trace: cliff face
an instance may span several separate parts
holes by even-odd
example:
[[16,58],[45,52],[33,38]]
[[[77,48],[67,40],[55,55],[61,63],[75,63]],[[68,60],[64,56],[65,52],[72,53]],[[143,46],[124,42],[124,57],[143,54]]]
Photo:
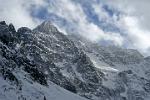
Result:
[[[148,100],[149,96],[149,64],[149,57],[145,58],[136,50],[130,50],[112,46],[108,47],[101,46],[97,44],[92,43],[81,37],[73,36],[67,36],[57,30],[57,29],[50,21],[46,21],[32,30],[28,28],[24,27],[20,28],[16,31],[12,24],[8,25],[4,22],[0,22],[0,77],[2,81],[2,85],[0,82],[0,88],[2,88],[0,92],[0,97],[3,100],[7,100],[13,99],[7,97],[14,97],[14,100],[18,100],[15,97],[19,100],[31,99],[40,100],[45,96],[48,99],[56,98],[52,96],[55,91],[59,98],[56,100],[62,99],[66,100],[73,97],[76,100],[84,99],[74,94],[77,94],[83,97],[93,100]],[[62,95],[59,97],[59,93]],[[10,92],[15,91],[12,93]]]

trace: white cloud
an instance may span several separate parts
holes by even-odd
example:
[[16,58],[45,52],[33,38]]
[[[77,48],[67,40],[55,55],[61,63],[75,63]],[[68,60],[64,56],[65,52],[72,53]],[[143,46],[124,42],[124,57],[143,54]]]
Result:
[[100,21],[101,20],[108,21],[109,19],[109,22],[111,18],[108,13],[109,12],[106,12],[104,8],[103,8],[101,3],[99,4],[93,4],[92,6],[94,10],[95,14],[97,14],[97,15]]
[[139,26],[139,22],[137,18],[136,17],[126,16],[122,18],[121,21],[120,21],[126,30],[128,34],[127,35],[131,42],[133,46],[134,47],[143,52],[144,53],[149,53],[150,43],[150,31],[145,29],[143,29]]
[[[75,25],[75,28],[78,32],[79,33],[83,36],[87,38],[92,41],[106,40],[111,41],[116,45],[121,45],[123,41],[123,39],[119,34],[117,35],[113,33],[109,32],[110,33],[106,33],[100,28],[95,24],[91,22],[90,23],[87,19],[87,17],[82,8],[79,4],[75,3],[74,3],[70,0],[65,0],[59,1],[61,0],[55,0],[55,5],[50,6],[49,11],[50,13],[54,13],[63,18],[67,20]],[[66,28],[69,28],[67,27],[63,26]]]
[[121,29],[125,30],[127,36],[126,39],[130,41],[131,45],[129,48],[134,48],[140,50],[143,54],[148,55],[150,55],[150,22],[149,24],[150,17],[150,13],[148,13],[150,8],[150,1],[148,0],[123,0],[125,1],[119,0],[104,0],[102,1],[109,5],[110,8],[116,9],[122,13],[122,15],[117,17],[119,17],[119,20],[115,21],[114,23]]
[[18,28],[22,26],[24,26],[32,28],[36,26],[38,22],[37,19],[33,19],[31,15],[30,14],[30,10],[29,8],[33,5],[31,4],[39,5],[43,4],[42,1],[43,0],[0,0],[0,20],[4,20],[8,23],[12,23],[14,24],[16,28]]

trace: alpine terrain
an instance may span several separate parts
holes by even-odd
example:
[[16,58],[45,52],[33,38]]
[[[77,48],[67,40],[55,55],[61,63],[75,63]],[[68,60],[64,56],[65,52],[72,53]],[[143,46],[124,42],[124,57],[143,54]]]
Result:
[[72,34],[66,35],[59,31],[50,21],[46,21],[32,30],[26,27],[22,27],[16,30],[12,24],[7,25],[5,21],[1,21],[0,24],[0,100],[150,100],[150,57],[145,57],[136,50],[130,49],[124,49],[119,47],[113,46],[103,46],[97,43],[91,42],[78,34]]

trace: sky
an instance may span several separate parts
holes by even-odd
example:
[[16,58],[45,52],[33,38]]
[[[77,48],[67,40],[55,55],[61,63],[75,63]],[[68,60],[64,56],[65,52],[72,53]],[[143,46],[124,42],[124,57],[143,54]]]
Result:
[[59,28],[59,30],[66,34],[79,34],[85,37],[90,41],[99,43],[105,45],[114,45],[119,46],[125,48],[136,49],[146,56],[150,56],[150,15],[149,11],[150,7],[150,0],[0,0],[0,20],[4,20],[8,23],[13,23],[16,28],[18,28],[23,26],[28,27],[32,29],[45,20],[50,20],[53,24]]

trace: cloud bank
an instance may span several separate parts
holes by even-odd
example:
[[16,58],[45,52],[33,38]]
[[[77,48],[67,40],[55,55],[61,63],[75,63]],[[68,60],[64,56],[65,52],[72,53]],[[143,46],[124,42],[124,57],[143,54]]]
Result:
[[[128,48],[132,48],[137,49],[146,55],[150,55],[150,25],[149,21],[150,15],[148,12],[150,1],[148,0],[123,0],[125,1],[119,0],[0,0],[0,20],[5,20],[9,23],[14,23],[15,27],[19,28],[21,26],[26,26],[32,28],[33,28],[44,20],[50,20],[56,25],[64,32],[67,34],[79,34],[85,37],[91,41],[100,43],[104,43],[103,41],[107,42],[108,44],[112,44]],[[139,8],[141,9],[136,9]]]

